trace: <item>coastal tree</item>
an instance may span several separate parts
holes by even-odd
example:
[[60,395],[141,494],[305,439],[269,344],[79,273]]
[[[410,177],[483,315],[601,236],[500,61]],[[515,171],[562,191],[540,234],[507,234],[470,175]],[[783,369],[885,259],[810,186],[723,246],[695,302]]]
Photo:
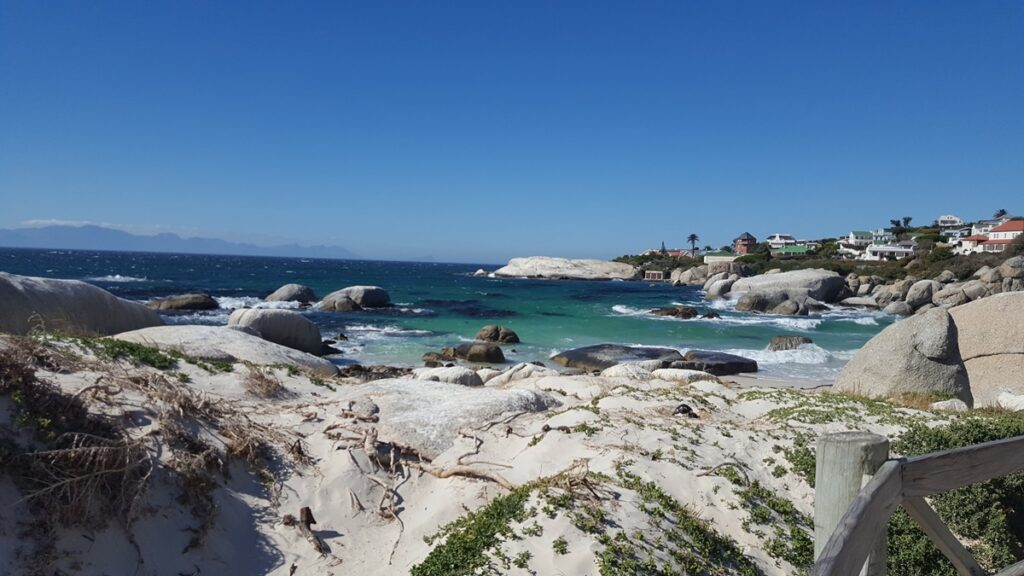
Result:
[[662,255],[667,254],[667,250],[664,241],[661,242],[661,247],[660,252]]
[[1007,211],[1004,209],[999,209],[994,213],[993,217],[997,219],[1001,218],[1007,215]]
[[908,216],[903,216],[902,219],[902,227],[905,228],[909,228],[912,217]]
[[695,253],[696,249],[696,245],[699,240],[698,235],[691,233],[687,238],[687,242],[691,243],[691,253]]

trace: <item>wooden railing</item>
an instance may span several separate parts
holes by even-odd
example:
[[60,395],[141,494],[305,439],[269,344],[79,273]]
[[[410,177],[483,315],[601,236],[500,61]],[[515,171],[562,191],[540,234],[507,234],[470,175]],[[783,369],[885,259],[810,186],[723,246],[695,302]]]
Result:
[[[915,457],[884,460],[888,453],[888,441],[884,437],[860,432],[824,435],[818,442],[815,515],[816,559],[812,576],[881,576],[885,569],[885,535],[888,518],[901,505],[954,566],[958,574],[965,576],[983,576],[988,574],[952,533],[924,499],[930,496],[965,486],[1024,471],[1024,436]],[[1024,576],[1024,560],[997,572],[994,576]],[[864,475],[874,474],[851,501],[843,496],[843,486],[860,486]],[[836,522],[836,509],[845,511]]]

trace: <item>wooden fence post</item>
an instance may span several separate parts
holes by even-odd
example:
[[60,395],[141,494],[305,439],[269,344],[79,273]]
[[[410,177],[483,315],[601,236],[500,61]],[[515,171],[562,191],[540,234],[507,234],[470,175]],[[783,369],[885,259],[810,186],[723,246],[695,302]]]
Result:
[[[889,442],[886,437],[866,432],[844,432],[822,435],[817,442],[816,463],[814,519],[815,529],[815,560],[819,557],[825,545],[856,496],[889,455]],[[884,576],[886,563],[886,534],[878,534],[874,549],[861,572],[861,576]]]

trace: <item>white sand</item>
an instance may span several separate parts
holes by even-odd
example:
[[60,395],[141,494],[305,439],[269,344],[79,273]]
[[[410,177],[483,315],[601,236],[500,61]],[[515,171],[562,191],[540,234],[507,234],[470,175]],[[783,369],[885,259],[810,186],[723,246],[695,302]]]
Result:
[[[304,466],[286,462],[270,467],[278,482],[269,492],[246,463],[235,462],[213,493],[219,509],[201,547],[183,554],[196,521],[177,501],[179,486],[167,473],[154,474],[145,497],[145,509],[128,531],[115,520],[100,528],[68,528],[55,533],[49,570],[70,574],[267,574],[348,574],[406,574],[443,541],[428,545],[423,538],[508,491],[492,481],[459,476],[439,478],[399,464],[393,472],[372,462],[363,449],[365,433],[375,430],[378,440],[437,454],[429,466],[440,470],[465,464],[519,486],[569,472],[571,478],[589,478],[575,495],[578,506],[602,510],[607,522],[600,528],[611,537],[623,531],[634,543],[641,532],[652,542],[665,534],[650,513],[651,503],[624,485],[615,467],[654,484],[736,546],[766,574],[792,574],[793,566],[768,554],[767,541],[774,536],[774,526],[743,526],[751,513],[737,493],[746,487],[727,480],[728,469],[759,483],[810,516],[814,492],[783,455],[797,437],[856,428],[890,435],[902,430],[902,419],[938,417],[909,409],[870,417],[852,401],[846,404],[813,392],[772,389],[790,383],[741,377],[708,378],[687,384],[657,380],[642,381],[588,376],[531,378],[477,389],[426,381],[384,380],[362,385],[333,381],[334,392],[279,367],[274,373],[288,391],[287,397],[267,401],[247,394],[241,380],[247,369],[239,364],[234,373],[214,374],[183,363],[180,369],[192,379],[188,387],[281,434],[280,450],[300,438],[312,463]],[[574,525],[565,509],[548,516],[537,490],[528,502],[538,510],[523,523],[512,523],[519,540],[505,541],[489,553],[501,574],[598,574],[597,557],[606,546]],[[6,475],[0,475],[0,566],[24,568],[38,541],[21,533],[18,522],[29,510]],[[127,390],[115,395],[84,395],[92,411],[125,416],[134,438],[158,430],[153,401]],[[315,531],[330,550],[322,556],[296,528],[281,524],[283,514],[297,515],[307,505],[316,517]],[[69,374],[39,373],[71,394],[95,382],[100,373],[84,369]],[[352,401],[368,399],[380,408],[378,423],[342,416]],[[397,519],[378,512],[384,485],[395,489]],[[644,548],[643,556],[663,565],[673,561],[666,546]],[[11,401],[0,397],[0,430],[16,428],[10,419]],[[499,560],[529,552],[526,569]],[[684,402],[697,411],[697,419],[672,414]],[[556,553],[553,544],[560,536],[567,542],[567,554]],[[555,407],[534,413],[537,400]],[[128,375],[153,370],[122,367]],[[592,487],[601,498],[588,505]],[[772,410],[802,405],[799,412]],[[512,413],[494,412],[515,405]]]

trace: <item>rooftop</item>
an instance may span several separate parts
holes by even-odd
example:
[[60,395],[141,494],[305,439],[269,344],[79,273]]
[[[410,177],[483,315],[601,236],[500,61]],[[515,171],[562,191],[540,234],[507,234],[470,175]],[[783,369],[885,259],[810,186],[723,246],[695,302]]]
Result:
[[1024,232],[1024,219],[1020,220],[1010,220],[992,229],[989,233],[1004,232]]

